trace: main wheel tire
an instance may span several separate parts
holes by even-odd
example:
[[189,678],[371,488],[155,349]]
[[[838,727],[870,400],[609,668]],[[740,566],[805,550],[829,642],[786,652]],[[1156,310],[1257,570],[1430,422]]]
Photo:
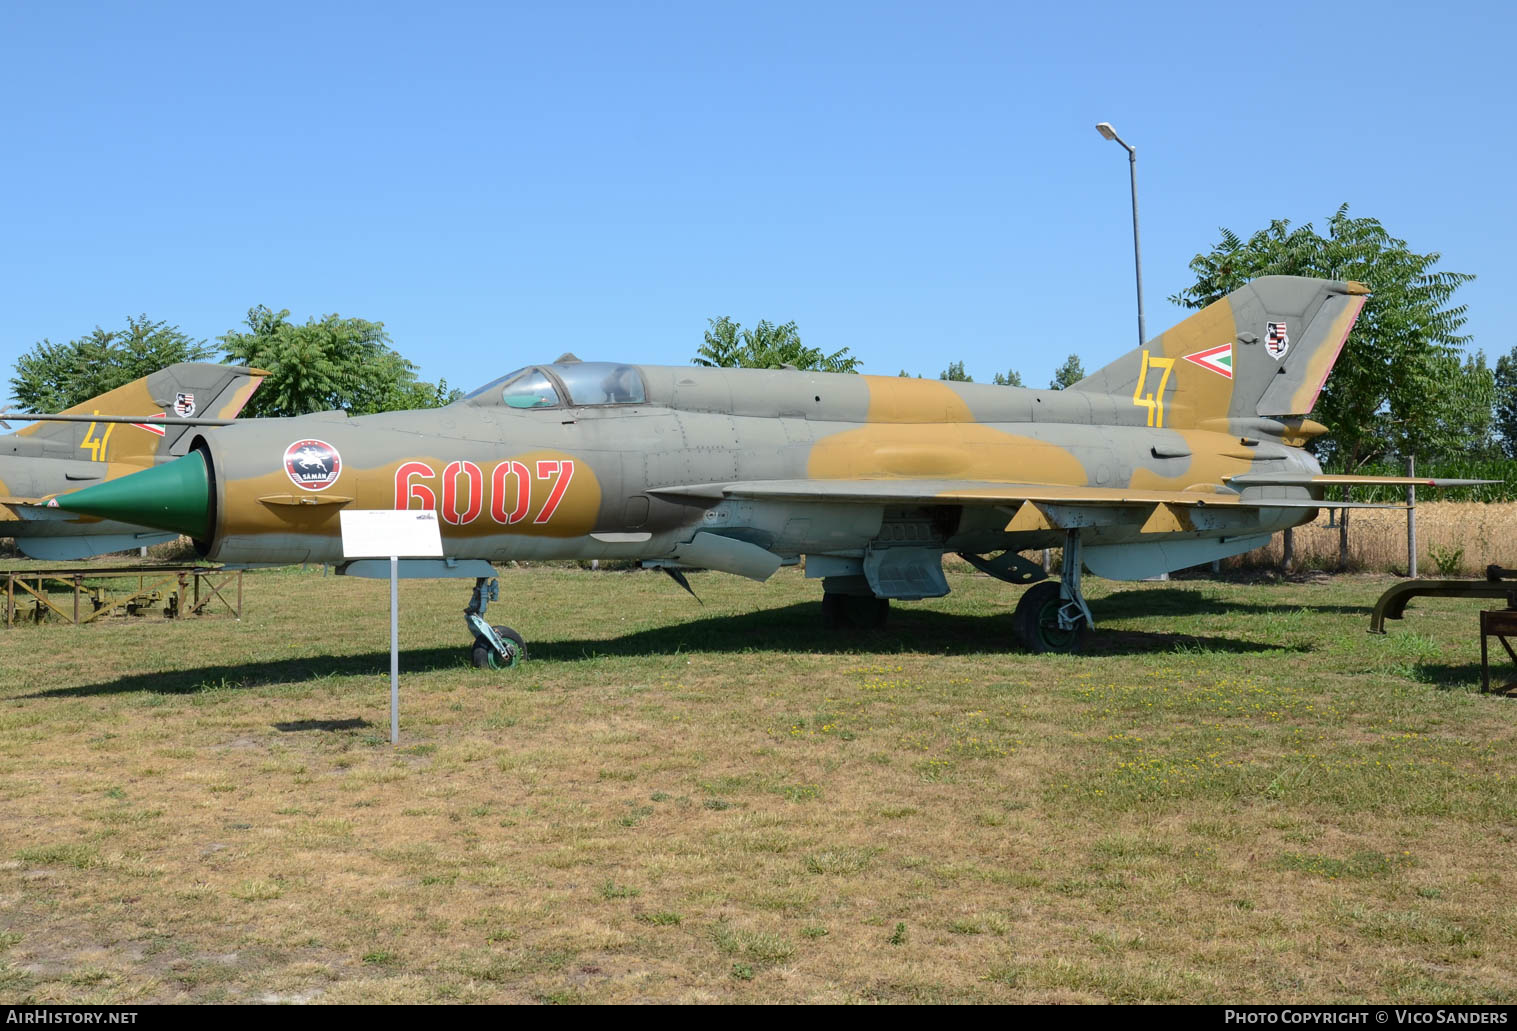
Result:
[[1032,586],[1024,593],[1014,613],[1014,624],[1016,632],[1026,646],[1035,653],[1074,653],[1080,651],[1087,627],[1083,615],[1075,628],[1066,630],[1059,627],[1058,614],[1064,604],[1059,582],[1045,581]]
[[825,630],[833,631],[841,628],[844,624],[845,602],[846,596],[838,593],[824,592],[822,603],[822,625]]
[[509,654],[504,660],[489,642],[481,638],[476,639],[471,654],[471,660],[474,667],[496,669],[514,667],[526,658],[526,649],[523,637],[512,628],[496,624],[491,629],[507,643]]
[[884,627],[888,618],[889,608],[889,599],[877,598],[871,595],[855,595],[837,592],[824,593],[822,605],[822,623],[826,630],[854,630],[877,629]]

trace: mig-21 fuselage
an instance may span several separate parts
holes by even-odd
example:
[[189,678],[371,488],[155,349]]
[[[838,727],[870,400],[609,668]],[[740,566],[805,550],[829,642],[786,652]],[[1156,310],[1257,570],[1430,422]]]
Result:
[[[505,375],[448,407],[350,418],[338,413],[245,422],[204,431],[178,462],[55,499],[66,510],[180,531],[194,538],[205,557],[228,563],[344,562],[338,512],[344,509],[435,509],[442,526],[445,559],[415,564],[416,575],[463,573],[481,578],[472,609],[482,608],[483,560],[630,559],[667,568],[715,568],[763,580],[782,564],[804,558],[807,576],[822,579],[828,617],[867,624],[882,619],[889,599],[919,599],[948,593],[940,558],[954,552],[1010,583],[1033,583],[1044,574],[1017,551],[1057,546],[1066,549],[1062,581],[1029,589],[1018,609],[1018,631],[1035,649],[1073,648],[1091,617],[1080,592],[1080,570],[1131,580],[1251,550],[1275,532],[1313,519],[1328,479],[1303,445],[1323,428],[1306,418],[1366,296],[1362,285],[1270,276],[1244,287],[1067,390],[1036,390],[902,377],[584,362],[568,358]],[[499,642],[474,618],[486,657]],[[363,574],[372,562],[339,567]]]

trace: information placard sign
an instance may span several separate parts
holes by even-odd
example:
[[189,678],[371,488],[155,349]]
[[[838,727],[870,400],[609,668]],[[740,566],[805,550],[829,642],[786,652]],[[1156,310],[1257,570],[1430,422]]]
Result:
[[401,558],[439,558],[443,555],[439,524],[436,511],[392,510],[342,510],[340,516],[344,554],[347,559],[390,558],[391,704],[391,745],[398,744],[398,564]]
[[443,553],[438,519],[436,511],[396,510],[342,510],[340,516],[344,555],[346,559],[401,557],[441,557]]

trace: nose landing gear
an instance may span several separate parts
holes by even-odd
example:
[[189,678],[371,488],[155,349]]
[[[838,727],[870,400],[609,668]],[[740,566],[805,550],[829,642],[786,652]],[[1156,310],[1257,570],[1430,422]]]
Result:
[[498,600],[498,581],[492,578],[478,577],[469,605],[464,611],[466,622],[474,639],[470,654],[472,665],[477,668],[509,668],[517,665],[526,658],[526,649],[523,637],[509,626],[489,624],[484,617],[489,601]]

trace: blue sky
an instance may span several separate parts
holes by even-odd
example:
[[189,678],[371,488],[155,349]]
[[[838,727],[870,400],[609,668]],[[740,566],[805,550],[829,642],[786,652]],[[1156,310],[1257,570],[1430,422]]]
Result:
[[935,374],[957,359],[980,381],[1012,367],[1038,387],[1071,351],[1092,370],[1136,343],[1127,155],[1092,128],[1109,120],[1137,151],[1149,335],[1183,317],[1165,298],[1191,282],[1186,263],[1226,226],[1246,234],[1276,217],[1322,224],[1341,202],[1478,281],[1461,289],[1475,345],[1493,357],[1517,346],[1512,244],[1517,218],[1509,45],[1517,25],[1512,5],[1131,4],[887,3],[388,4],[12,4],[0,18],[0,102],[6,132],[0,169],[0,380],[38,339],[67,340],[142,312],[210,340],[237,326],[253,304],[290,309],[297,319],[332,312],[379,320],[425,377],[467,387],[570,349],[583,357],[685,364],[711,316],[797,322],[807,344],[861,355],[867,372]]

